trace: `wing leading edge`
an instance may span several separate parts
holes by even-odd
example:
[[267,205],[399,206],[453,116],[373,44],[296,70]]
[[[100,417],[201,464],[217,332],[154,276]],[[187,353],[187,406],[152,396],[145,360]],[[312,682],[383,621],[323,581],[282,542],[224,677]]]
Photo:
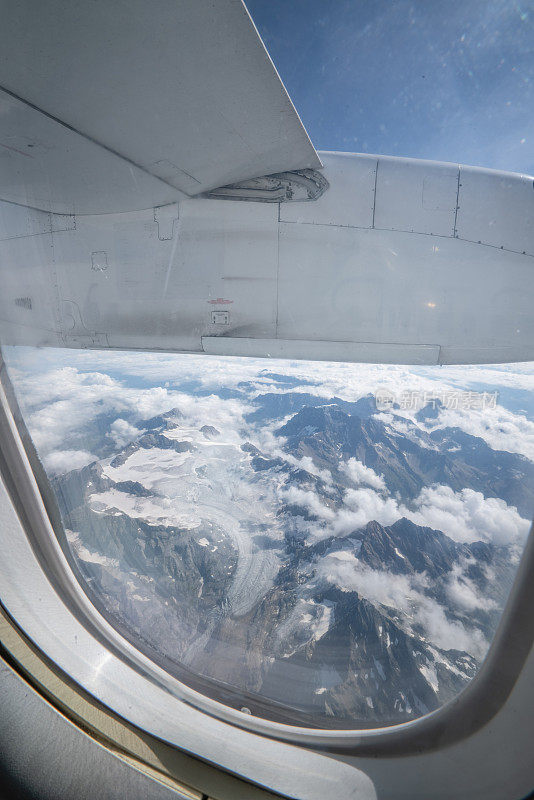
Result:
[[[79,0],[47,0],[43,2],[3,0],[0,39],[0,87],[5,91],[0,104],[9,123],[2,138],[3,183],[2,200],[25,203],[26,187],[31,185],[28,204],[55,213],[98,213],[133,210],[168,203],[241,181],[284,171],[321,167],[321,163],[245,7],[241,0],[160,0],[156,5],[140,0],[93,0],[90,4]],[[87,173],[100,177],[98,182],[86,180]]]

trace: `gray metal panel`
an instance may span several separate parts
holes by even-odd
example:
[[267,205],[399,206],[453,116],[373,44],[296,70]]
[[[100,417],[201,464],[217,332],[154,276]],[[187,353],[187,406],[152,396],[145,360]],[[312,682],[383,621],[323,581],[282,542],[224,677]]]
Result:
[[[281,224],[279,258],[279,303],[277,336],[283,339],[297,339],[409,344],[440,344],[440,362],[469,361],[473,362],[496,361],[506,352],[510,360],[533,358],[534,316],[532,308],[534,293],[534,266],[531,259],[451,238],[437,238],[399,232],[288,224]],[[383,360],[397,361],[393,347],[391,356]],[[491,354],[495,347],[499,356]]]
[[[0,336],[2,343],[171,350],[202,352],[202,337],[232,337],[234,347],[255,338],[263,353],[272,339],[283,339],[286,357],[298,357],[303,341],[316,342],[315,359],[329,342],[335,350],[337,343],[352,343],[345,351],[347,359],[419,362],[417,346],[440,346],[439,363],[475,363],[528,360],[534,357],[534,258],[511,249],[531,231],[515,228],[515,215],[493,217],[482,204],[478,216],[476,198],[483,190],[486,173],[474,172],[473,181],[482,180],[470,201],[462,204],[480,226],[484,224],[510,246],[503,249],[469,241],[477,228],[463,225],[462,238],[454,236],[449,207],[455,174],[439,164],[379,158],[378,177],[393,163],[396,186],[390,218],[413,219],[414,231],[369,228],[375,157],[325,155],[325,173],[331,188],[318,202],[289,202],[291,222],[278,221],[278,204],[196,199],[128,214],[52,216],[0,203],[0,240]],[[507,205],[520,215],[524,202],[525,182],[519,179],[506,194]],[[426,224],[444,213],[450,235],[428,235]],[[434,185],[431,209],[421,206],[425,183]]]
[[[42,0],[2,0],[0,7],[2,22],[0,33],[0,86],[103,146],[114,151],[188,196],[222,185],[265,174],[321,165],[320,161],[241,0],[159,0],[154,4],[141,0]],[[129,208],[125,195],[123,208],[110,180],[109,191],[116,198],[115,211]],[[80,155],[85,167],[90,169],[94,155]],[[95,199],[92,186],[86,194],[92,211]],[[21,126],[18,134],[32,137],[34,132]],[[52,179],[54,162],[43,161]],[[162,195],[157,204],[169,202]]]
[[534,181],[532,177],[507,173],[502,173],[462,166],[460,174],[459,205],[457,220],[457,234],[459,238],[527,254],[534,255]]
[[390,363],[428,365],[439,363],[440,346],[430,345],[377,344],[368,342],[332,341],[313,341],[299,340],[238,338],[222,336],[202,337],[202,346],[205,353],[215,355],[234,355],[273,358],[286,358],[322,361],[361,362],[381,362],[386,361]]
[[453,236],[457,198],[458,178],[458,165],[406,159],[380,158],[377,177],[374,227],[378,228],[446,236]]

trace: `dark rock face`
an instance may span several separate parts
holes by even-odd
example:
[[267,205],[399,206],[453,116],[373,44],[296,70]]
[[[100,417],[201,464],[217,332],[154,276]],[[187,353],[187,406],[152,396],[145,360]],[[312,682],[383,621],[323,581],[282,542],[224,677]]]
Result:
[[[73,546],[81,571],[108,611],[112,612],[120,624],[146,641],[176,658],[182,657],[189,642],[202,631],[205,619],[224,598],[237,562],[235,551],[213,528],[194,532],[170,526],[149,524],[120,512],[100,513],[92,509],[90,499],[93,493],[112,488],[136,497],[152,497],[152,493],[137,483],[128,481],[114,483],[101,475],[101,467],[96,464],[55,479],[54,486],[65,528],[77,532],[77,539]],[[217,549],[199,544],[199,540],[214,542],[217,538]]]
[[534,464],[522,455],[493,450],[481,438],[470,435],[458,428],[447,428],[434,431],[429,435],[440,449],[455,453],[454,463],[460,461],[474,472],[476,484],[471,487],[478,488],[487,496],[499,497],[517,508],[521,515],[528,519],[534,517]]
[[[157,467],[158,452],[166,480],[183,481],[182,466],[168,466],[171,454],[194,459],[204,448],[220,446],[220,431],[208,423],[198,428],[199,439],[179,441],[181,413],[178,408],[141,423],[139,438],[100,461],[52,480],[68,538],[85,580],[119,627],[160,655],[196,673],[257,697],[259,710],[273,703],[291,715],[321,725],[373,726],[405,721],[429,712],[456,695],[476,673],[482,653],[479,641],[490,641],[514,575],[512,549],[487,542],[460,543],[446,533],[401,518],[386,526],[373,519],[341,536],[326,533],[319,542],[308,534],[317,517],[311,505],[292,498],[291,489],[310,494],[331,514],[339,513],[352,480],[342,466],[352,457],[382,476],[385,491],[408,508],[423,488],[440,483],[458,492],[467,487],[515,506],[526,517],[534,511],[534,464],[518,455],[492,450],[484,441],[455,428],[429,431],[405,420],[402,434],[378,416],[372,396],[351,403],[335,399],[328,402],[311,394],[288,391],[258,395],[249,424],[291,418],[276,430],[280,447],[274,456],[244,438],[239,454],[243,480],[279,494],[277,512],[246,531],[246,538],[229,535],[230,527],[239,525],[222,505],[219,516],[202,515],[202,499],[193,493],[189,502],[202,521],[194,528],[150,518],[151,502],[165,509],[165,482],[156,487],[133,471],[114,480],[112,470],[128,467],[129,459]],[[244,557],[279,564],[265,592],[244,613],[233,611],[232,600],[242,581]],[[200,486],[214,481],[205,465],[193,467]],[[448,639],[430,631],[431,616],[452,632]],[[231,467],[220,490],[231,496],[236,467]],[[420,411],[419,422],[438,419],[440,408]],[[284,534],[279,541],[268,536],[275,521]],[[452,646],[456,630],[462,633],[461,646]]]
[[140,437],[138,441],[139,446],[145,449],[149,449],[154,448],[174,450],[175,452],[180,453],[191,451],[193,446],[188,442],[183,442],[172,439],[169,438],[160,433],[147,433]]
[[155,448],[167,450],[173,450],[178,453],[182,453],[191,450],[191,446],[189,442],[182,442],[171,439],[158,432],[154,433],[147,433],[143,435],[135,442],[131,443],[118,454],[111,462],[112,467],[118,467],[124,465],[129,457],[141,449],[150,449]]
[[183,419],[183,414],[179,409],[174,408],[169,411],[151,418],[143,423],[143,429],[148,431],[155,430],[168,430],[177,426],[179,420]]
[[436,400],[428,404],[421,409],[415,414],[415,418],[420,422],[426,422],[430,420],[437,420],[443,407],[443,403],[438,398]]
[[375,399],[370,395],[366,396],[355,402],[348,402],[337,398],[329,399],[304,392],[287,392],[283,393],[268,393],[260,395],[253,399],[253,404],[257,406],[257,410],[248,415],[248,419],[252,422],[261,422],[280,419],[306,408],[330,406],[334,405],[348,413],[365,419],[377,412]]
[[518,509],[526,519],[534,516],[534,464],[521,455],[493,450],[481,439],[454,428],[439,429],[430,434],[411,425],[411,435],[401,436],[378,419],[351,416],[337,405],[317,408],[305,407],[276,432],[281,436],[287,437],[287,451],[299,457],[309,455],[320,467],[336,469],[341,461],[353,457],[383,476],[388,489],[405,500],[415,497],[423,487],[436,483],[450,486],[455,492],[467,487],[483,493],[485,497],[499,497]]
[[214,427],[210,425],[204,425],[199,429],[207,439],[212,439],[220,436],[220,432]]
[[[440,698],[419,670],[419,663],[434,660],[427,649],[418,644],[370,603],[355,592],[343,593],[331,591],[328,598],[335,608],[334,620],[327,633],[319,640],[298,648],[284,661],[278,661],[266,677],[262,690],[268,696],[277,690],[283,701],[289,704],[307,704],[308,713],[322,714],[346,722],[369,724],[370,719],[386,718],[392,722],[425,713],[443,701],[444,687]],[[287,672],[295,678],[287,680]]]
[[135,495],[139,497],[150,497],[152,494],[152,492],[139,483],[134,481],[119,481],[114,483],[114,488],[120,491],[122,491],[128,494]]

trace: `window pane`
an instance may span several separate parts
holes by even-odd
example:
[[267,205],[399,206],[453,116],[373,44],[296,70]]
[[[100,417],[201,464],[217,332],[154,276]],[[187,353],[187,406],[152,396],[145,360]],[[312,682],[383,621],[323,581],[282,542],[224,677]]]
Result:
[[6,348],[4,354],[26,423],[57,500],[67,542],[89,595],[121,633],[178,677],[226,703],[262,716],[313,726],[368,727],[407,721],[437,708],[460,692],[476,674],[493,637],[517,567],[534,511],[534,366],[530,364],[433,368],[111,352]]

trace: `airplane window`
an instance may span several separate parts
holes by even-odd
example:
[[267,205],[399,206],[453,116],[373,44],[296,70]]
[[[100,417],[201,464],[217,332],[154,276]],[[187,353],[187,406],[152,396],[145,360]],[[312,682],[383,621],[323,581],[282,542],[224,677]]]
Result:
[[173,674],[208,695],[251,714],[314,727],[374,727],[412,720],[443,705],[468,686],[482,663],[504,608],[534,512],[534,364],[439,367],[415,367],[157,354],[7,347],[2,350],[23,416],[57,503],[64,529],[57,533],[72,557],[85,590],[118,631]]

